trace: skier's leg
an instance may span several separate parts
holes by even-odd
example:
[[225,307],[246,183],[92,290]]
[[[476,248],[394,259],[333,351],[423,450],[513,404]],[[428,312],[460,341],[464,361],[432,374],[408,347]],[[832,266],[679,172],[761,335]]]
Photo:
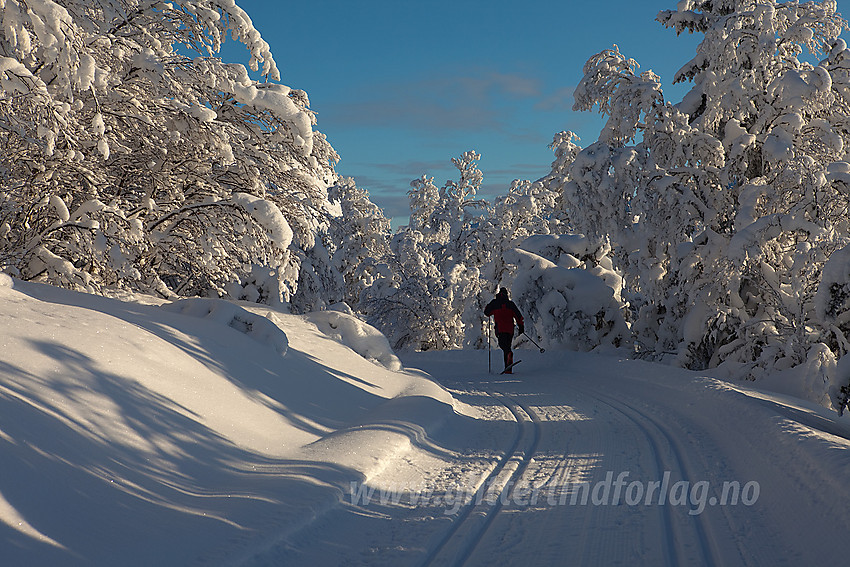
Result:
[[503,351],[503,355],[505,367],[506,368],[510,365],[512,356],[511,348],[512,338],[512,334],[508,333],[499,333],[498,338],[499,346]]

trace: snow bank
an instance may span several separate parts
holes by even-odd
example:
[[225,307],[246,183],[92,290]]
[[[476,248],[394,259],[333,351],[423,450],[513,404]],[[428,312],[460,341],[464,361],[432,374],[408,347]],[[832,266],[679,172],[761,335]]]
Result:
[[401,362],[393,352],[386,337],[374,327],[356,318],[346,304],[336,304],[331,310],[311,313],[306,315],[307,319],[317,326],[323,333],[347,346],[366,359],[374,361],[391,370],[397,371],[402,369]]
[[[417,372],[393,372],[365,360],[300,317],[272,311],[266,306],[237,305],[223,300],[193,299],[164,304],[147,296],[123,301],[15,280],[0,274],[0,429],[0,556],[4,565],[145,565],[237,564],[336,506],[354,483],[405,461],[408,454],[429,453],[416,447],[446,420],[454,417],[451,394]],[[290,344],[285,356],[278,355],[284,340]],[[279,341],[274,351],[262,343]]]
[[168,311],[205,319],[228,326],[242,332],[261,343],[268,345],[281,355],[285,355],[288,349],[288,339],[284,332],[269,319],[257,314],[248,311],[232,303],[223,300],[200,298],[189,298],[162,305],[162,308]]

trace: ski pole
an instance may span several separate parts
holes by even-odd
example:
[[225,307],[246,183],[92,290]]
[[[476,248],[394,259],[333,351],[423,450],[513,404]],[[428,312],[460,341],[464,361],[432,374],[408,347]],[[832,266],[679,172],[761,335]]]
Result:
[[491,339],[490,334],[491,320],[488,315],[487,333],[488,353],[488,374],[492,374],[491,363]]
[[523,335],[537,347],[540,351],[540,353],[544,353],[545,349],[543,348],[538,344],[529,336],[524,332],[523,331]]

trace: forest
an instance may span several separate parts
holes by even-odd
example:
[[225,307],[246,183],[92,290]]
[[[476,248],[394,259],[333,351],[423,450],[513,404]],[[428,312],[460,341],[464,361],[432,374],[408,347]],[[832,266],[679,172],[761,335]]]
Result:
[[[125,292],[154,294],[163,298],[210,297],[266,303],[298,313],[340,308],[379,328],[397,350],[487,348],[489,331],[483,307],[503,285],[526,316],[526,328],[546,349],[616,349],[636,357],[758,382],[783,373],[796,379],[809,398],[842,412],[850,393],[850,97],[850,51],[840,35],[848,26],[833,1],[681,0],[675,10],[660,11],[656,20],[672,33],[700,34],[702,41],[673,79],[691,88],[680,101],[666,101],[659,77],[613,47],[589,58],[575,93],[575,109],[602,113],[607,120],[596,141],[582,148],[569,130],[553,134],[553,165],[536,180],[516,180],[493,202],[477,197],[483,178],[475,150],[452,158],[457,177],[438,187],[432,178],[411,171],[409,223],[395,230],[365,189],[334,171],[339,156],[319,129],[306,92],[283,85],[270,47],[233,0],[0,0],[0,271],[17,278],[119,298]],[[250,68],[221,60],[219,49],[228,36],[250,51]]]

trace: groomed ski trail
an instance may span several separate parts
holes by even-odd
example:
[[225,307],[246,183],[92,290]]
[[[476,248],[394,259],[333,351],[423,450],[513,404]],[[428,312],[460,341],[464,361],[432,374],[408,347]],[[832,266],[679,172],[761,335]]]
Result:
[[[521,375],[487,374],[486,352],[458,351],[407,355],[404,366],[423,369],[463,404],[478,409],[478,418],[460,416],[386,471],[374,484],[428,482],[430,493],[446,497],[462,486],[467,491],[464,504],[449,511],[449,500],[418,498],[414,501],[345,502],[288,542],[282,553],[251,564],[270,565],[283,558],[296,565],[486,566],[539,565],[763,565],[840,564],[845,556],[838,544],[850,519],[850,490],[843,481],[850,472],[850,426],[813,407],[800,408],[705,377],[672,368],[592,354],[523,352],[525,372]],[[724,485],[760,487],[756,501],[723,503]],[[619,496],[591,491],[624,477]],[[629,482],[645,488],[647,496],[627,503]],[[689,499],[697,482],[707,485],[700,501]],[[675,493],[676,482],[687,489]]]
[[[425,567],[441,565],[463,565],[475,550],[506,501],[510,501],[513,493],[537,450],[541,433],[540,419],[533,411],[512,397],[493,392],[491,396],[511,412],[517,422],[517,435],[506,455],[477,489],[472,500],[457,517],[446,532],[432,548],[421,565]],[[488,493],[496,499],[488,498]]]
[[[451,374],[451,367],[468,368],[470,364],[422,364],[459,397],[466,386],[511,399],[527,400],[522,407],[537,416],[538,447],[513,489],[522,484],[544,492],[548,485],[571,491],[595,469],[591,484],[604,480],[603,471],[632,474],[627,480],[647,484],[669,475],[670,483],[688,482],[689,497],[697,483],[707,484],[702,502],[667,503],[629,506],[621,499],[618,505],[563,505],[563,498],[554,506],[509,503],[494,510],[473,551],[453,565],[512,565],[519,557],[524,563],[538,565],[585,565],[625,563],[649,565],[743,565],[820,563],[841,560],[841,552],[831,542],[850,518],[850,490],[839,481],[850,468],[850,426],[828,421],[832,416],[827,410],[800,411],[736,390],[734,386],[673,368],[588,354],[558,354],[570,364],[524,352],[529,361],[524,375],[469,378]],[[724,501],[724,484],[760,486],[759,500],[748,505]],[[595,466],[588,466],[587,447],[596,444],[599,455]]]

